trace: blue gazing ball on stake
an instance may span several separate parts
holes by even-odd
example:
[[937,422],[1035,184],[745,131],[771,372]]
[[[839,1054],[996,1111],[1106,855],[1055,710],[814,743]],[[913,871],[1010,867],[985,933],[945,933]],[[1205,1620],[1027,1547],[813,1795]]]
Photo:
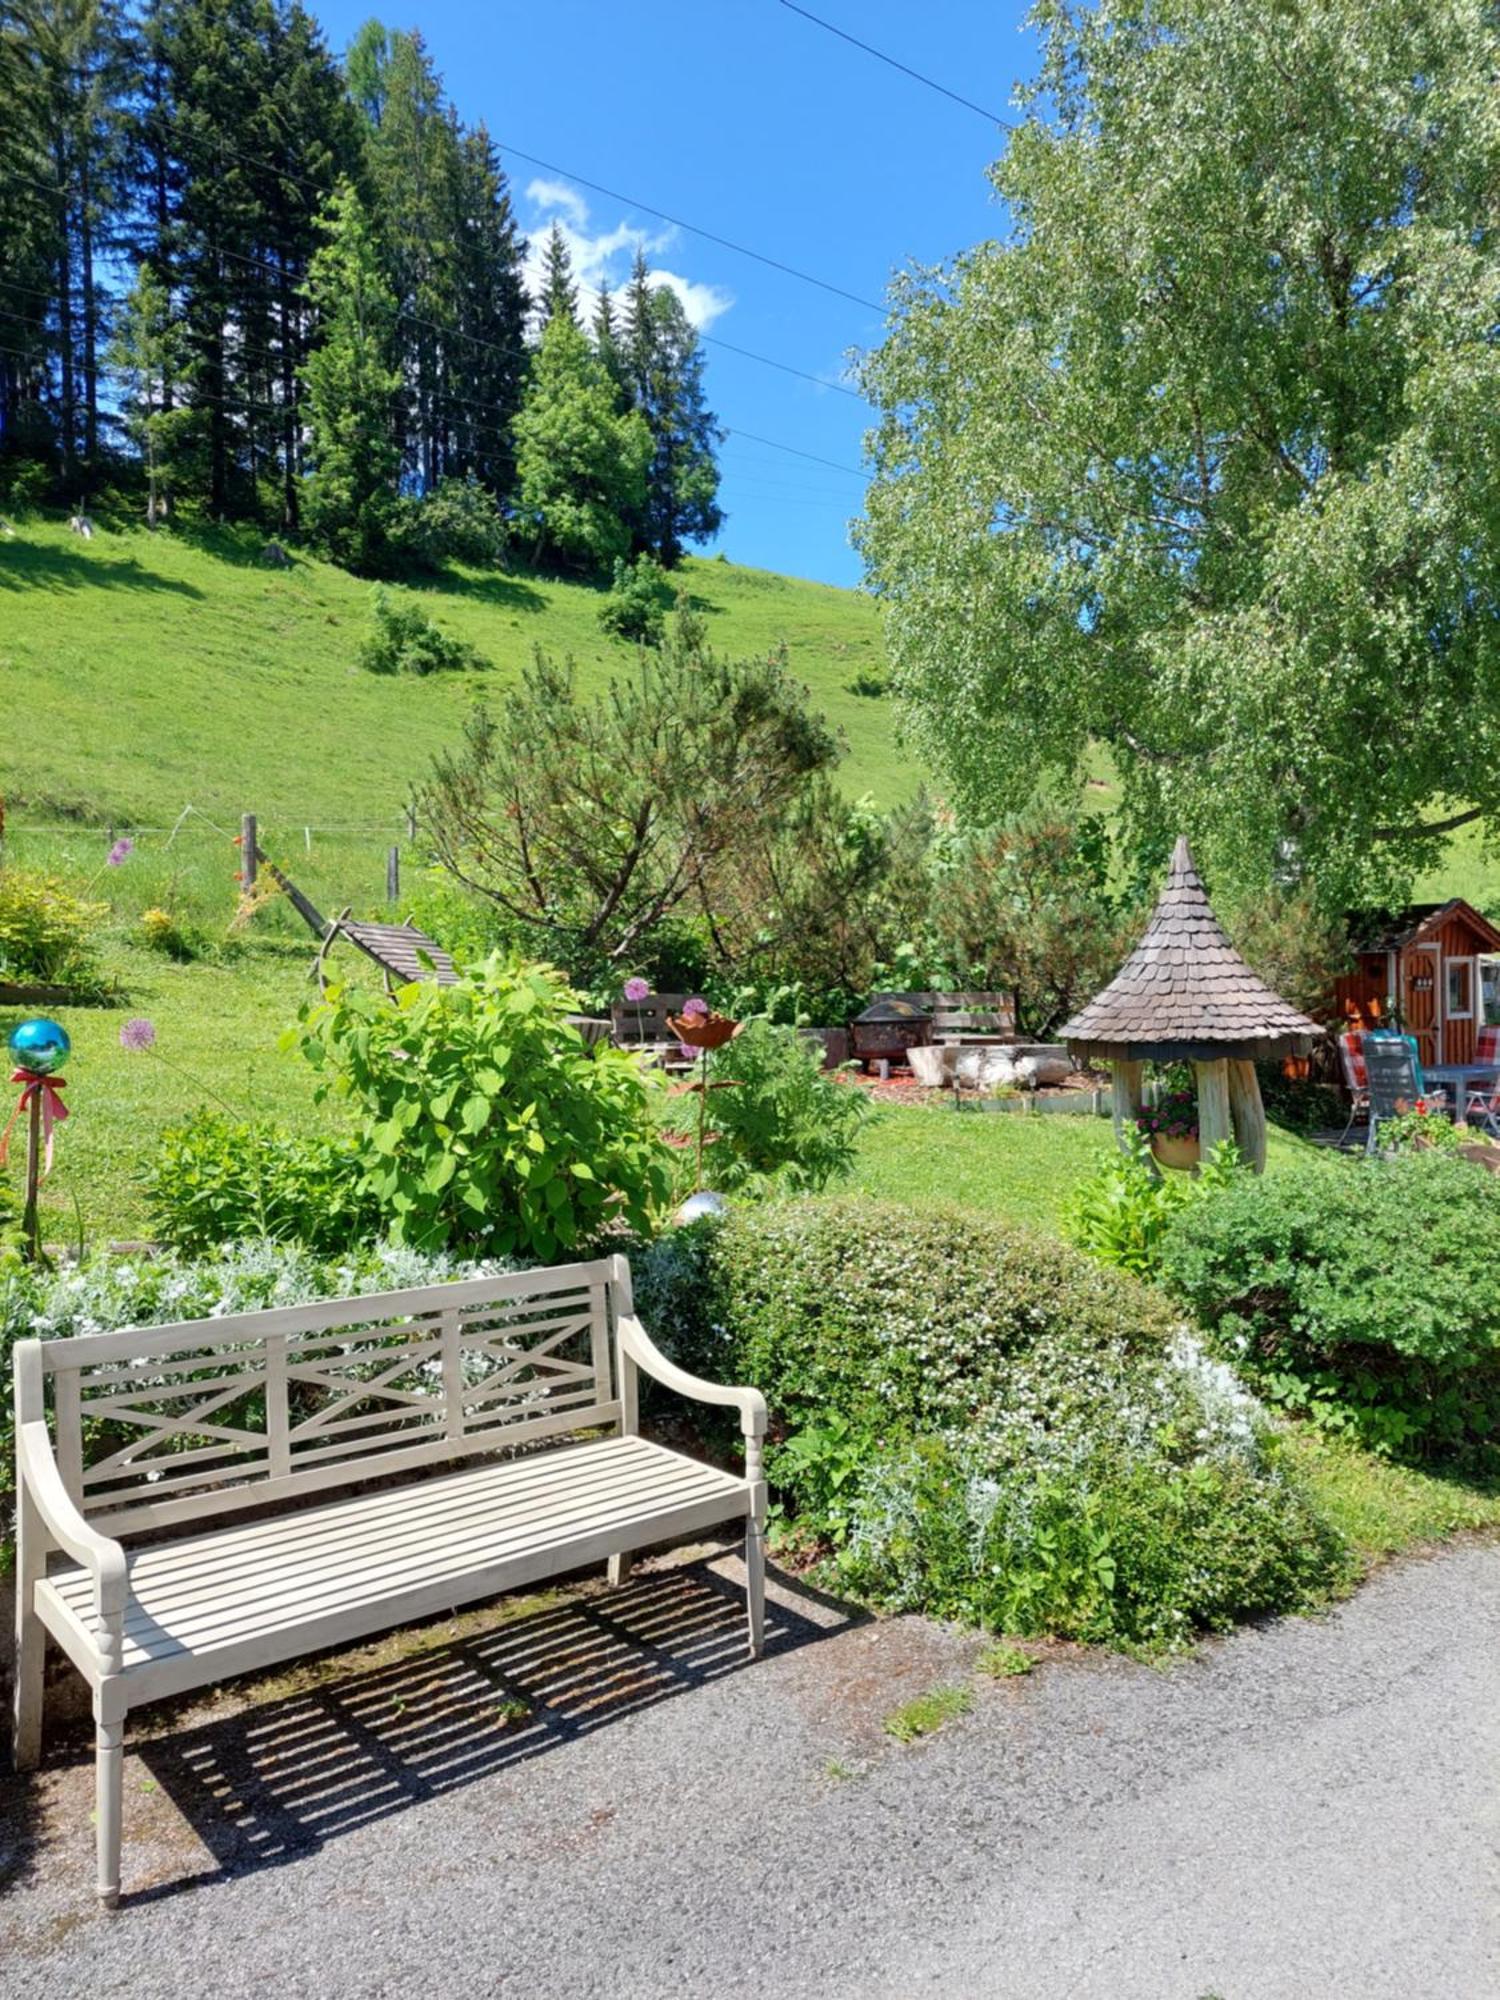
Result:
[[37,1075],[50,1075],[61,1069],[67,1060],[71,1049],[70,1037],[60,1024],[48,1018],[35,1018],[20,1023],[10,1035],[8,1044],[10,1055],[16,1066]]

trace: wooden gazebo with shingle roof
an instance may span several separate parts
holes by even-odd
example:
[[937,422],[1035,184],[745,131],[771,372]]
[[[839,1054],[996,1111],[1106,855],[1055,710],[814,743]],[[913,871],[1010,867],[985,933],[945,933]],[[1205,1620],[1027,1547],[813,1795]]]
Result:
[[1178,838],[1166,884],[1143,937],[1112,982],[1062,1029],[1062,1036],[1075,1059],[1112,1064],[1117,1131],[1133,1122],[1142,1104],[1142,1068],[1146,1061],[1191,1061],[1197,1084],[1200,1145],[1204,1151],[1232,1136],[1246,1161],[1263,1171],[1265,1156],[1265,1119],[1254,1063],[1257,1058],[1306,1054],[1323,1030],[1266,986],[1235,951],[1214,914],[1185,838]]

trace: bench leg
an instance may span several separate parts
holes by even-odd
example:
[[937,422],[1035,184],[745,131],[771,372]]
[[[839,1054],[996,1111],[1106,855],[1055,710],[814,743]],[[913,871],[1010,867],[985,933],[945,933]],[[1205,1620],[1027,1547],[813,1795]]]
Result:
[[45,1629],[34,1611],[33,1592],[43,1573],[45,1561],[40,1522],[24,1485],[20,1497],[15,1610],[16,1650],[12,1750],[14,1765],[19,1772],[34,1769],[40,1761],[44,1702]]
[[95,1695],[96,1741],[96,1816],[98,1896],[106,1909],[116,1908],[120,1894],[123,1768],[124,1718],[105,1720],[109,1705],[102,1690]]
[[752,1515],[746,1518],[745,1557],[749,1647],[751,1658],[759,1658],[763,1650],[764,1631],[765,1530],[763,1522]]
[[608,1560],[607,1569],[607,1580],[610,1587],[618,1587],[626,1581],[630,1573],[632,1559],[628,1553],[613,1554]]

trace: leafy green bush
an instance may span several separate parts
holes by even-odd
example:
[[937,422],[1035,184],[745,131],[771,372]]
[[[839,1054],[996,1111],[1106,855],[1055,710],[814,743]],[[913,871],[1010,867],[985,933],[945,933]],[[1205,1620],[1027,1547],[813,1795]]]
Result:
[[302,1050],[321,1072],[320,1094],[333,1090],[352,1101],[357,1124],[358,1193],[373,1200],[395,1240],[431,1248],[464,1248],[546,1261],[572,1250],[617,1219],[647,1229],[670,1190],[670,1154],[657,1129],[651,1086],[634,1055],[604,1044],[591,1049],[567,1019],[578,998],[551,968],[493,956],[445,988],[428,981],[405,986],[391,1001],[367,988],[330,988],[324,1002],[303,1011]]
[[1152,1165],[1149,1142],[1141,1131],[1126,1131],[1123,1151],[1108,1157],[1094,1174],[1075,1188],[1063,1211],[1063,1232],[1068,1241],[1103,1263],[1149,1281],[1159,1274],[1162,1244],[1172,1220],[1180,1211],[1230,1183],[1240,1173],[1240,1162],[1232,1141],[1213,1148],[1196,1177],[1173,1171],[1158,1173]]
[[360,643],[357,656],[360,666],[377,674],[409,673],[421,676],[440,671],[459,671],[485,668],[490,664],[474,647],[434,625],[416,599],[408,594],[376,585],[371,596],[372,629]]
[[[0,1258],[0,1377],[10,1383],[12,1346],[22,1337],[61,1338],[183,1320],[204,1319],[310,1301],[427,1286],[462,1277],[498,1274],[512,1267],[506,1262],[462,1263],[450,1256],[424,1254],[401,1246],[381,1245],[323,1259],[293,1245],[261,1241],[232,1245],[198,1261],[183,1262],[173,1257],[120,1258],[103,1255],[59,1271],[23,1263],[16,1255]],[[0,1395],[0,1575],[12,1566],[14,1471],[13,1397]],[[119,1442],[139,1441],[139,1431]]]
[[1346,1552],[1296,1483],[1279,1436],[1223,1363],[1207,1358],[1160,1295],[1051,1241],[965,1213],[915,1215],[897,1206],[850,1201],[775,1204],[669,1234],[637,1261],[637,1292],[645,1319],[684,1363],[719,1379],[757,1382],[775,1413],[768,1474],[787,1512],[835,1545],[838,1580],[871,1599],[1015,1630],[1152,1646],[1183,1642],[1194,1629],[1310,1602],[1345,1575]]
[[95,952],[93,935],[108,913],[105,905],[88,902],[69,890],[60,878],[35,870],[7,867],[0,869],[0,977],[20,983],[35,982],[69,987],[84,995],[98,993],[105,983]]
[[166,1129],[145,1181],[152,1236],[171,1249],[189,1255],[211,1254],[227,1244],[264,1237],[300,1244],[311,1251],[330,1254],[378,1239],[382,1229],[381,1209],[360,1184],[360,1161],[352,1140],[319,1135],[297,1136],[270,1121],[237,1122],[210,1109],[201,1109],[184,1123]]
[[1500,1316],[1496,1309],[1496,1274],[1500,1269],[1500,1183],[1472,1163],[1434,1152],[1366,1162],[1321,1161],[1246,1180],[1174,1218],[1162,1250],[1163,1282],[1196,1314],[1216,1349],[1268,1398],[1381,1451],[1422,1456],[1494,1446],[1500,1435]]
[[602,628],[610,635],[648,645],[660,645],[665,632],[665,617],[673,602],[673,588],[662,566],[649,554],[642,554],[631,563],[620,557],[614,560],[612,587],[597,615]]
[[506,523],[494,495],[471,476],[465,479],[445,478],[421,498],[407,497],[398,504],[392,538],[397,552],[419,566],[436,570],[450,558],[478,567],[496,567],[504,560],[507,538]]
[[1431,1108],[1420,1098],[1414,1107],[1392,1118],[1381,1121],[1378,1128],[1380,1148],[1385,1152],[1416,1150],[1457,1151],[1468,1135],[1444,1111]]
[[139,922],[140,937],[146,948],[177,963],[188,963],[203,957],[209,948],[209,941],[200,928],[184,921],[173,912],[164,908],[154,906],[143,910]]
[[787,1027],[756,1018],[744,1023],[738,1035],[709,1059],[710,1081],[731,1080],[733,1086],[709,1091],[707,1126],[716,1136],[706,1168],[713,1185],[722,1192],[767,1191],[773,1184],[790,1193],[817,1193],[852,1170],[856,1135],[870,1108],[866,1097],[824,1069],[822,1045]]

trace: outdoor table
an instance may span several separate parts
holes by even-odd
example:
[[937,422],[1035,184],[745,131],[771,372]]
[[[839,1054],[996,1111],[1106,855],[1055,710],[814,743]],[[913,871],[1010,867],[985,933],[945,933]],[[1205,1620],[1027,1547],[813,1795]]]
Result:
[[1500,1089],[1500,1070],[1492,1063],[1472,1063],[1450,1064],[1427,1063],[1422,1065],[1422,1074],[1426,1081],[1445,1084],[1450,1087],[1450,1109],[1456,1120],[1465,1117],[1470,1092]]

